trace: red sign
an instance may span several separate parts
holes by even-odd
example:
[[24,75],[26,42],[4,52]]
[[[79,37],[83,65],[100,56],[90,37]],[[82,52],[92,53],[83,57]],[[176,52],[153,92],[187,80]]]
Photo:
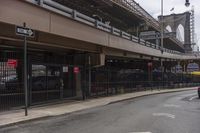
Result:
[[152,66],[152,62],[149,62],[148,65],[148,67],[151,67]]
[[75,74],[76,72],[76,74],[80,72],[80,71],[79,67],[74,67],[74,69],[73,70]]
[[7,63],[7,67],[8,66],[16,68],[18,64],[16,59],[8,59]]

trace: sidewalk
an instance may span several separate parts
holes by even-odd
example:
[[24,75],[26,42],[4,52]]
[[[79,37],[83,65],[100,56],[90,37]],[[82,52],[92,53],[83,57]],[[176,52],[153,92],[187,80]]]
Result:
[[89,99],[85,101],[80,101],[69,103],[64,103],[53,105],[32,108],[28,110],[28,116],[24,116],[24,110],[10,111],[3,113],[0,114],[0,128],[6,126],[14,124],[21,122],[29,121],[31,120],[43,118],[52,116],[56,116],[64,114],[72,113],[73,112],[82,110],[96,107],[106,105],[112,103],[121,101],[133,98],[149,95],[155,94],[173,92],[182,91],[193,90],[197,88],[193,87],[191,88],[186,88],[166,90],[159,90],[161,91],[156,90],[150,91],[146,91],[131,93],[123,94],[107,97],[98,98],[94,99]]

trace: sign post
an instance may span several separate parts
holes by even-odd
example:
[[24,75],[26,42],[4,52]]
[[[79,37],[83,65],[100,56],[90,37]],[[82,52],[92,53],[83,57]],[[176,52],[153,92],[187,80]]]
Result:
[[17,26],[16,27],[16,34],[24,37],[24,84],[25,100],[25,116],[28,116],[28,92],[27,79],[28,75],[27,77],[27,37],[34,37],[34,31],[31,29],[26,27],[26,23],[23,23],[23,27]]
[[[28,95],[27,80],[27,39],[26,41],[27,37],[25,35],[24,38],[24,83],[25,97],[25,116],[29,115],[28,114],[28,108],[27,110],[28,106]],[[23,24],[24,28],[26,28],[26,23]]]

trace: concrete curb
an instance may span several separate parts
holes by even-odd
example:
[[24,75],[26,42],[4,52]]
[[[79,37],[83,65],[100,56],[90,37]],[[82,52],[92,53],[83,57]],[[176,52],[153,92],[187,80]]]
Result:
[[[73,113],[78,112],[89,109],[97,107],[105,106],[107,105],[116,103],[129,100],[141,97],[149,96],[154,95],[168,93],[179,92],[183,91],[187,91],[196,90],[195,88],[187,88],[185,89],[179,89],[181,90],[175,89],[177,90],[163,91],[161,89],[161,92],[157,92],[153,93],[143,94],[138,96],[134,96],[129,98],[126,98],[110,102],[107,103],[102,105],[98,105],[94,107],[90,107],[83,109],[75,111],[62,114],[54,115],[50,115],[38,117],[30,119],[20,121],[7,124],[3,125],[0,125],[0,128],[5,128],[11,126],[17,125],[18,124],[22,124],[28,122],[39,120],[50,118],[51,118],[64,115],[68,115]],[[123,95],[122,93],[121,95]],[[120,96],[119,94],[118,96]]]
[[120,102],[129,100],[138,98],[148,96],[160,94],[170,93],[177,92],[188,91],[195,90],[197,89],[187,89],[183,90],[177,90],[173,91],[159,92],[150,94],[146,94],[139,96],[134,97],[121,100],[113,101],[115,102],[111,102],[108,104],[112,104]]

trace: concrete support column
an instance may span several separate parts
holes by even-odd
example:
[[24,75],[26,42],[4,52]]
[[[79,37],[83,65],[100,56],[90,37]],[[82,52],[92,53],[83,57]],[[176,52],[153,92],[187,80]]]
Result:
[[183,72],[186,72],[187,71],[185,62],[183,65]]
[[152,75],[153,67],[153,61],[149,61],[147,64],[148,70],[148,76],[149,88],[150,86],[152,90],[152,88],[153,74]]
[[184,61],[183,60],[180,64],[182,67],[183,72],[187,72],[187,67],[189,63],[190,62]]
[[199,70],[197,71],[200,71],[200,62],[198,61],[196,62],[194,62],[198,64]]
[[81,86],[82,88],[81,83],[81,73],[79,72],[80,73],[75,73],[75,81],[76,95],[77,97],[81,97],[82,95]]
[[91,58],[89,54],[88,59],[88,94],[90,97],[91,93]]
[[161,58],[160,62],[161,72],[161,83],[163,87],[164,85],[164,69],[163,60]]
[[74,64],[76,68],[77,66],[79,70],[78,71],[80,72],[75,72],[75,71],[76,70],[72,70],[74,71],[73,73],[75,78],[75,84],[76,96],[78,97],[82,97],[83,95],[83,90],[82,92],[83,88],[81,80],[82,82],[81,70],[84,68],[82,68],[84,64],[84,60],[85,62],[83,54],[74,54]]

